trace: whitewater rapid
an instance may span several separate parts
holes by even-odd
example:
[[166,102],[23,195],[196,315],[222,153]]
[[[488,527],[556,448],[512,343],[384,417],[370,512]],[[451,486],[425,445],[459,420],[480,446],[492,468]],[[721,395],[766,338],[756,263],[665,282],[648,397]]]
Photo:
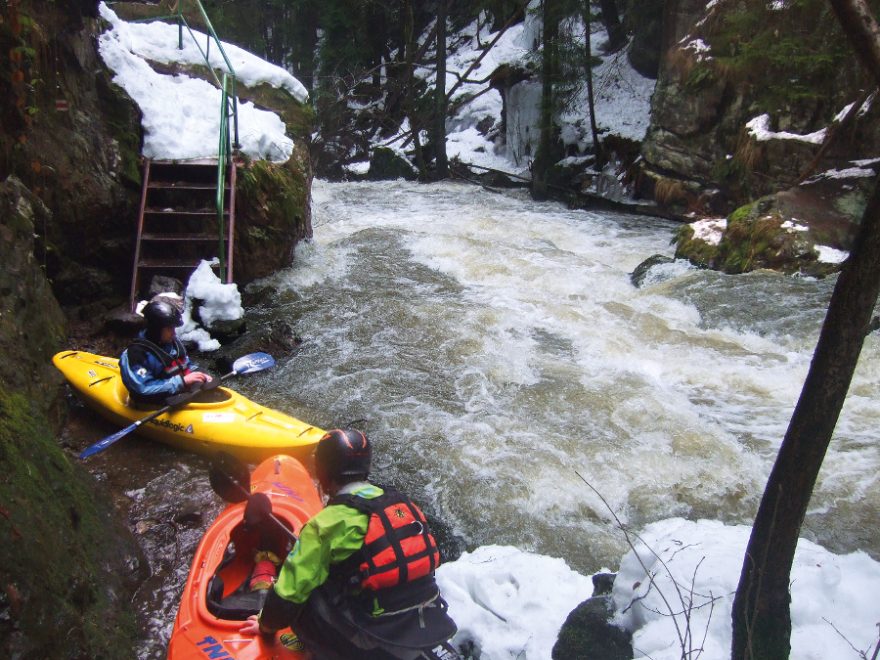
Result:
[[[375,440],[378,478],[409,488],[469,548],[490,544],[505,544],[565,559],[583,573],[614,565],[626,547],[610,513],[634,527],[672,516],[750,523],[807,371],[833,283],[763,272],[734,277],[695,269],[681,262],[654,267],[641,289],[631,283],[630,272],[652,254],[672,255],[673,224],[653,218],[569,210],[556,203],[535,203],[524,193],[495,194],[467,184],[331,183],[317,181],[313,189],[314,240],[297,248],[294,266],[255,286],[271,292],[262,315],[285,320],[304,341],[298,354],[259,381],[254,399],[327,427],[355,421]],[[878,557],[878,448],[880,340],[876,333],[868,338],[802,533],[837,552],[862,548]]]

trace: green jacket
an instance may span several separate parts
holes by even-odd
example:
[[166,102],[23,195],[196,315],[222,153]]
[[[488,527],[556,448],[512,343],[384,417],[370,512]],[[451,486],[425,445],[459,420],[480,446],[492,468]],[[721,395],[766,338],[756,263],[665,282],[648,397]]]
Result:
[[[328,506],[314,516],[303,526],[296,544],[283,563],[274,587],[275,594],[286,601],[300,605],[306,602],[313,591],[327,580],[331,565],[342,562],[363,546],[370,516],[342,504]],[[352,494],[369,500],[384,494],[382,488],[365,482],[355,482],[342,488],[338,494]]]

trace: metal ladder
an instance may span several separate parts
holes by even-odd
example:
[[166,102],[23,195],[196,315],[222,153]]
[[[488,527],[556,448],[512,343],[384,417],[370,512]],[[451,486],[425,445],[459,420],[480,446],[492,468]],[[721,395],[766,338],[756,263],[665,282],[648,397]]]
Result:
[[206,159],[186,161],[162,161],[145,159],[142,192],[139,211],[130,297],[132,311],[143,288],[149,285],[148,274],[172,275],[184,280],[196,268],[202,259],[218,258],[221,265],[220,277],[228,283],[233,282],[233,254],[234,246],[236,165],[234,159],[228,158],[228,174],[225,178],[222,201],[222,213],[218,213],[218,160]]

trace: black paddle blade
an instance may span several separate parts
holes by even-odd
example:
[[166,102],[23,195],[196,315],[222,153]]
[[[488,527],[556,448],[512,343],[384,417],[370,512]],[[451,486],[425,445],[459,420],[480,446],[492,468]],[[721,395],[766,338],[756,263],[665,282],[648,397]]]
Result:
[[209,481],[214,492],[226,502],[235,503],[245,501],[250,495],[250,473],[246,465],[227,452],[218,452],[213,459],[209,473]]
[[246,526],[253,528],[259,527],[272,517],[272,507],[270,499],[264,492],[255,492],[249,498],[244,511],[244,522]]

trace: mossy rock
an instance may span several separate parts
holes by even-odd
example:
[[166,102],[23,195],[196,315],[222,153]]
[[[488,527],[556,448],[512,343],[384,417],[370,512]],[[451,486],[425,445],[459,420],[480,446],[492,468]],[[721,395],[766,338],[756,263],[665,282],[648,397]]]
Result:
[[802,219],[788,213],[779,196],[769,196],[737,209],[728,217],[725,231],[713,254],[706,249],[701,253],[697,246],[701,241],[693,239],[693,232],[688,233],[687,229],[681,229],[677,252],[696,263],[731,274],[743,273],[758,269],[769,269],[787,273],[799,273],[817,276],[823,276],[840,269],[838,264],[819,262],[816,238],[809,225],[804,224]]
[[850,249],[857,225],[853,218],[834,212],[832,197],[825,198],[817,189],[796,188],[765,197],[737,209],[729,215],[721,240],[716,246],[696,237],[691,225],[682,226],[675,235],[676,257],[689,259],[694,264],[733,274],[743,273],[758,269],[765,269],[823,277],[840,269],[840,264],[819,261],[820,245],[845,252]]
[[109,132],[118,147],[116,158],[119,178],[130,187],[138,190],[142,185],[141,154],[143,140],[141,110],[122,89],[109,81],[105,75],[96,76],[96,90],[103,109],[103,117]]
[[312,133],[315,123],[315,111],[308,103],[299,103],[285,90],[263,83],[253,87],[249,87],[238,83],[237,91],[241,99],[250,101],[260,107],[268,108],[278,113],[285,124],[288,134],[296,138],[304,139]]
[[60,349],[66,335],[65,320],[38,261],[34,257],[34,223],[51,222],[51,212],[16,178],[11,176],[0,184],[0,287],[0,348],[7,359],[0,366],[0,513],[0,595],[0,656],[8,658],[132,658],[136,627],[130,598],[145,564],[134,541],[121,521],[115,520],[108,499],[96,497],[87,473],[70,462],[55,439],[60,375],[51,365],[51,354]]
[[73,466],[59,448],[44,413],[33,401],[0,385],[0,464],[5,478],[0,482],[0,523],[5,541],[0,544],[0,581],[4,585],[5,597],[0,599],[0,647],[3,657],[53,658],[64,657],[114,658],[131,657],[137,632],[130,598],[146,564],[133,538],[114,516],[108,504],[100,504],[81,469]]
[[[652,99],[651,121],[644,147],[645,170],[678,179],[691,179],[705,188],[718,187],[731,205],[709,211],[728,214],[737,206],[799,183],[806,173],[852,168],[851,161],[874,159],[880,147],[880,131],[876,130],[880,110],[875,103],[845,127],[832,128],[836,113],[860,96],[864,87],[863,72],[827,2],[820,0],[800,0],[786,3],[751,2],[707,3],[682,3],[667,15],[667,32],[686,37],[664,55],[660,74]],[[769,114],[772,130],[804,136],[829,127],[821,160],[813,163],[820,146],[804,140],[772,139],[757,141],[745,128],[746,123],[764,113]],[[843,199],[838,210],[848,215],[860,205],[859,195]],[[697,38],[707,49],[693,47]]]
[[366,178],[373,181],[382,180],[392,180],[402,178],[409,180],[413,180],[417,179],[417,173],[410,163],[405,159],[390,149],[385,147],[377,147],[372,151],[369,170]]
[[298,165],[299,159],[292,158],[285,163],[273,163],[266,161],[251,161],[241,167],[238,174],[236,208],[237,217],[235,242],[234,270],[235,280],[243,285],[290,265],[296,243],[301,240],[310,238],[312,233],[309,200],[311,173]]
[[52,214],[41,201],[14,176],[0,183],[0,263],[4,264],[0,272],[0,347],[4,356],[17,357],[0,362],[0,382],[34,396],[44,397],[43,388],[54,373],[48,359],[60,345],[66,335],[66,321],[45,277],[41,264],[34,258],[35,242],[34,237],[35,227],[42,226],[52,221]]
[[688,224],[678,228],[672,241],[676,244],[675,259],[687,259],[693,264],[703,268],[714,268],[718,259],[719,247],[696,237],[693,227]]

